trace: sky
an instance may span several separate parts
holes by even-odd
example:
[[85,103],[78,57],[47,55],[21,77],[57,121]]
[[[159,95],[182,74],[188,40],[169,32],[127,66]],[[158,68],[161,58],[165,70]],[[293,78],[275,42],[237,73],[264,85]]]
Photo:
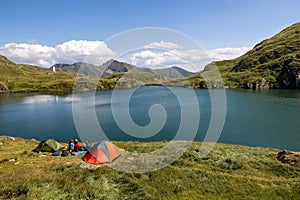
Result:
[[[15,62],[32,64],[47,67],[59,62],[70,62],[82,61],[86,56],[91,54],[98,45],[102,46],[102,59],[97,60],[102,62],[117,55],[105,41],[115,35],[128,30],[146,27],[158,27],[176,31],[190,38],[206,50],[211,60],[230,59],[238,56],[249,50],[257,43],[274,35],[288,26],[300,21],[300,0],[170,0],[159,1],[155,0],[60,0],[2,0],[1,4],[0,21],[1,27],[0,36],[0,53]],[[151,64],[155,65],[164,63],[159,63],[159,59],[152,60],[162,55],[164,59],[169,56],[168,52],[158,53],[149,49],[135,53],[126,61],[143,65]],[[176,41],[157,40],[143,46],[148,46],[155,42],[161,46],[169,48],[168,42],[176,46]],[[175,48],[176,53],[184,51]],[[190,48],[190,52],[198,53]],[[190,56],[195,58],[197,54]],[[137,60],[146,58],[149,60]]]

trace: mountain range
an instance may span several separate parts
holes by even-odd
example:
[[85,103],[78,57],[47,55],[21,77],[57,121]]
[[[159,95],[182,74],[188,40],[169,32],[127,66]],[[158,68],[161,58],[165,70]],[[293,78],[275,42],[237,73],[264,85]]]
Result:
[[98,66],[91,64],[90,64],[83,62],[77,62],[73,64],[56,64],[49,68],[52,70],[54,66],[56,70],[57,71],[72,72],[76,73],[78,72],[87,76],[94,76],[105,77],[121,72],[145,72],[150,73],[157,74],[170,78],[181,78],[188,77],[196,73],[190,72],[179,67],[174,66],[169,68],[157,69],[144,68],[135,66],[127,63],[126,62],[122,62],[115,60],[110,60]]
[[[98,66],[82,62],[71,64],[57,64],[47,69],[29,65],[17,64],[9,60],[5,56],[0,56],[0,92],[16,92],[67,93],[72,92],[77,73],[81,74],[82,80],[93,80],[97,84],[96,88],[100,90],[107,89],[113,89],[117,82],[122,83],[125,88],[151,84],[163,84],[173,86],[178,86],[198,88],[215,88],[222,87],[235,88],[240,87],[250,89],[276,88],[287,89],[291,89],[300,88],[300,23],[296,23],[283,30],[274,36],[259,43],[251,50],[239,57],[231,60],[216,61],[206,65],[204,71],[194,74],[178,67],[174,67],[163,69],[140,68],[133,65],[115,60],[110,60]],[[87,85],[83,81],[82,85],[87,89]],[[216,76],[216,71],[220,72],[220,76]],[[52,73],[54,66],[57,72]]]

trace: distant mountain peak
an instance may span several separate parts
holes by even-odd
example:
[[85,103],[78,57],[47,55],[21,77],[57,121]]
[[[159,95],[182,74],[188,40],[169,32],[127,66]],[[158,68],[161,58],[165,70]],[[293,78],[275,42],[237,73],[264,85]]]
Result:
[[[173,66],[168,68],[158,69],[148,68],[142,67],[138,67],[131,64],[125,63],[127,62],[120,61],[113,59],[111,59],[98,66],[91,64],[83,62],[78,62],[71,64],[56,64],[51,67],[51,70],[54,66],[55,67],[57,71],[75,72],[76,73],[80,70],[80,72],[86,75],[104,77],[109,76],[116,73],[125,72],[142,72],[160,74],[167,77],[172,78],[181,78],[190,76],[194,74],[194,73],[183,69],[177,66]],[[84,66],[83,70],[79,68]]]

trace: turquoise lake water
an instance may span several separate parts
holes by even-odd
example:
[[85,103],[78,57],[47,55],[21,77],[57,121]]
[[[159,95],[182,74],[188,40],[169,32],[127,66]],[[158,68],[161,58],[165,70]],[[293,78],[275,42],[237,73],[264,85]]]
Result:
[[[241,90],[226,90],[227,105],[225,123],[218,142],[247,145],[251,146],[272,147],[281,149],[300,150],[300,132],[299,128],[300,112],[300,90],[281,90],[263,91]],[[124,117],[124,123],[130,119],[138,126],[142,127],[150,124],[149,110],[152,106],[158,104],[165,109],[166,121],[156,135],[149,137],[143,137],[143,134],[147,134],[147,130],[140,132],[140,137],[135,137],[127,133],[117,125],[112,112],[111,91],[99,92],[95,93],[95,105],[88,104],[80,109],[91,109],[95,111],[98,123],[109,140],[140,141],[156,141],[173,139],[177,132],[181,121],[182,108],[187,108],[200,111],[199,123],[193,125],[199,127],[193,140],[202,141],[207,131],[211,117],[211,100],[208,90],[197,90],[193,91],[199,105],[193,105],[190,96],[186,95],[181,103],[173,92],[164,86],[139,87],[131,96],[128,107],[126,103],[126,90],[124,90],[124,99],[121,95],[113,101],[115,114],[122,120],[121,116],[125,116],[128,110],[131,116]],[[0,135],[8,135],[20,137],[42,139],[52,138],[62,141],[67,141],[71,138],[79,137],[83,139],[84,135],[78,132],[74,123],[73,109],[72,102],[86,102],[85,94],[73,96],[32,95],[28,94],[0,94]],[[85,115],[80,123],[86,124],[86,131],[93,134],[98,134],[93,125],[89,125],[92,116]],[[188,127],[184,127],[186,134],[178,139],[190,139],[192,134]],[[191,114],[185,117],[192,124],[198,120]],[[192,89],[176,88],[170,88],[180,93]]]

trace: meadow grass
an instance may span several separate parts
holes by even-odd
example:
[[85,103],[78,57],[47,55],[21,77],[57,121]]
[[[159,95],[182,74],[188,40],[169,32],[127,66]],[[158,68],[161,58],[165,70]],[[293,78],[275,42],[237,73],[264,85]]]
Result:
[[[226,144],[217,144],[207,156],[200,158],[199,153],[202,142],[194,142],[183,155],[167,167],[156,171],[145,173],[126,173],[115,170],[108,165],[103,165],[95,170],[79,168],[79,164],[83,163],[82,156],[53,157],[46,153],[34,153],[30,151],[40,142],[18,138],[14,141],[8,141],[4,135],[0,139],[3,144],[0,148],[0,199],[7,199],[300,199],[300,168],[282,163],[276,159],[278,150],[269,148],[258,148]],[[165,145],[167,141],[160,142],[114,142],[122,151],[137,152],[150,152],[158,149]],[[114,162],[121,165],[125,160],[122,156]]]

